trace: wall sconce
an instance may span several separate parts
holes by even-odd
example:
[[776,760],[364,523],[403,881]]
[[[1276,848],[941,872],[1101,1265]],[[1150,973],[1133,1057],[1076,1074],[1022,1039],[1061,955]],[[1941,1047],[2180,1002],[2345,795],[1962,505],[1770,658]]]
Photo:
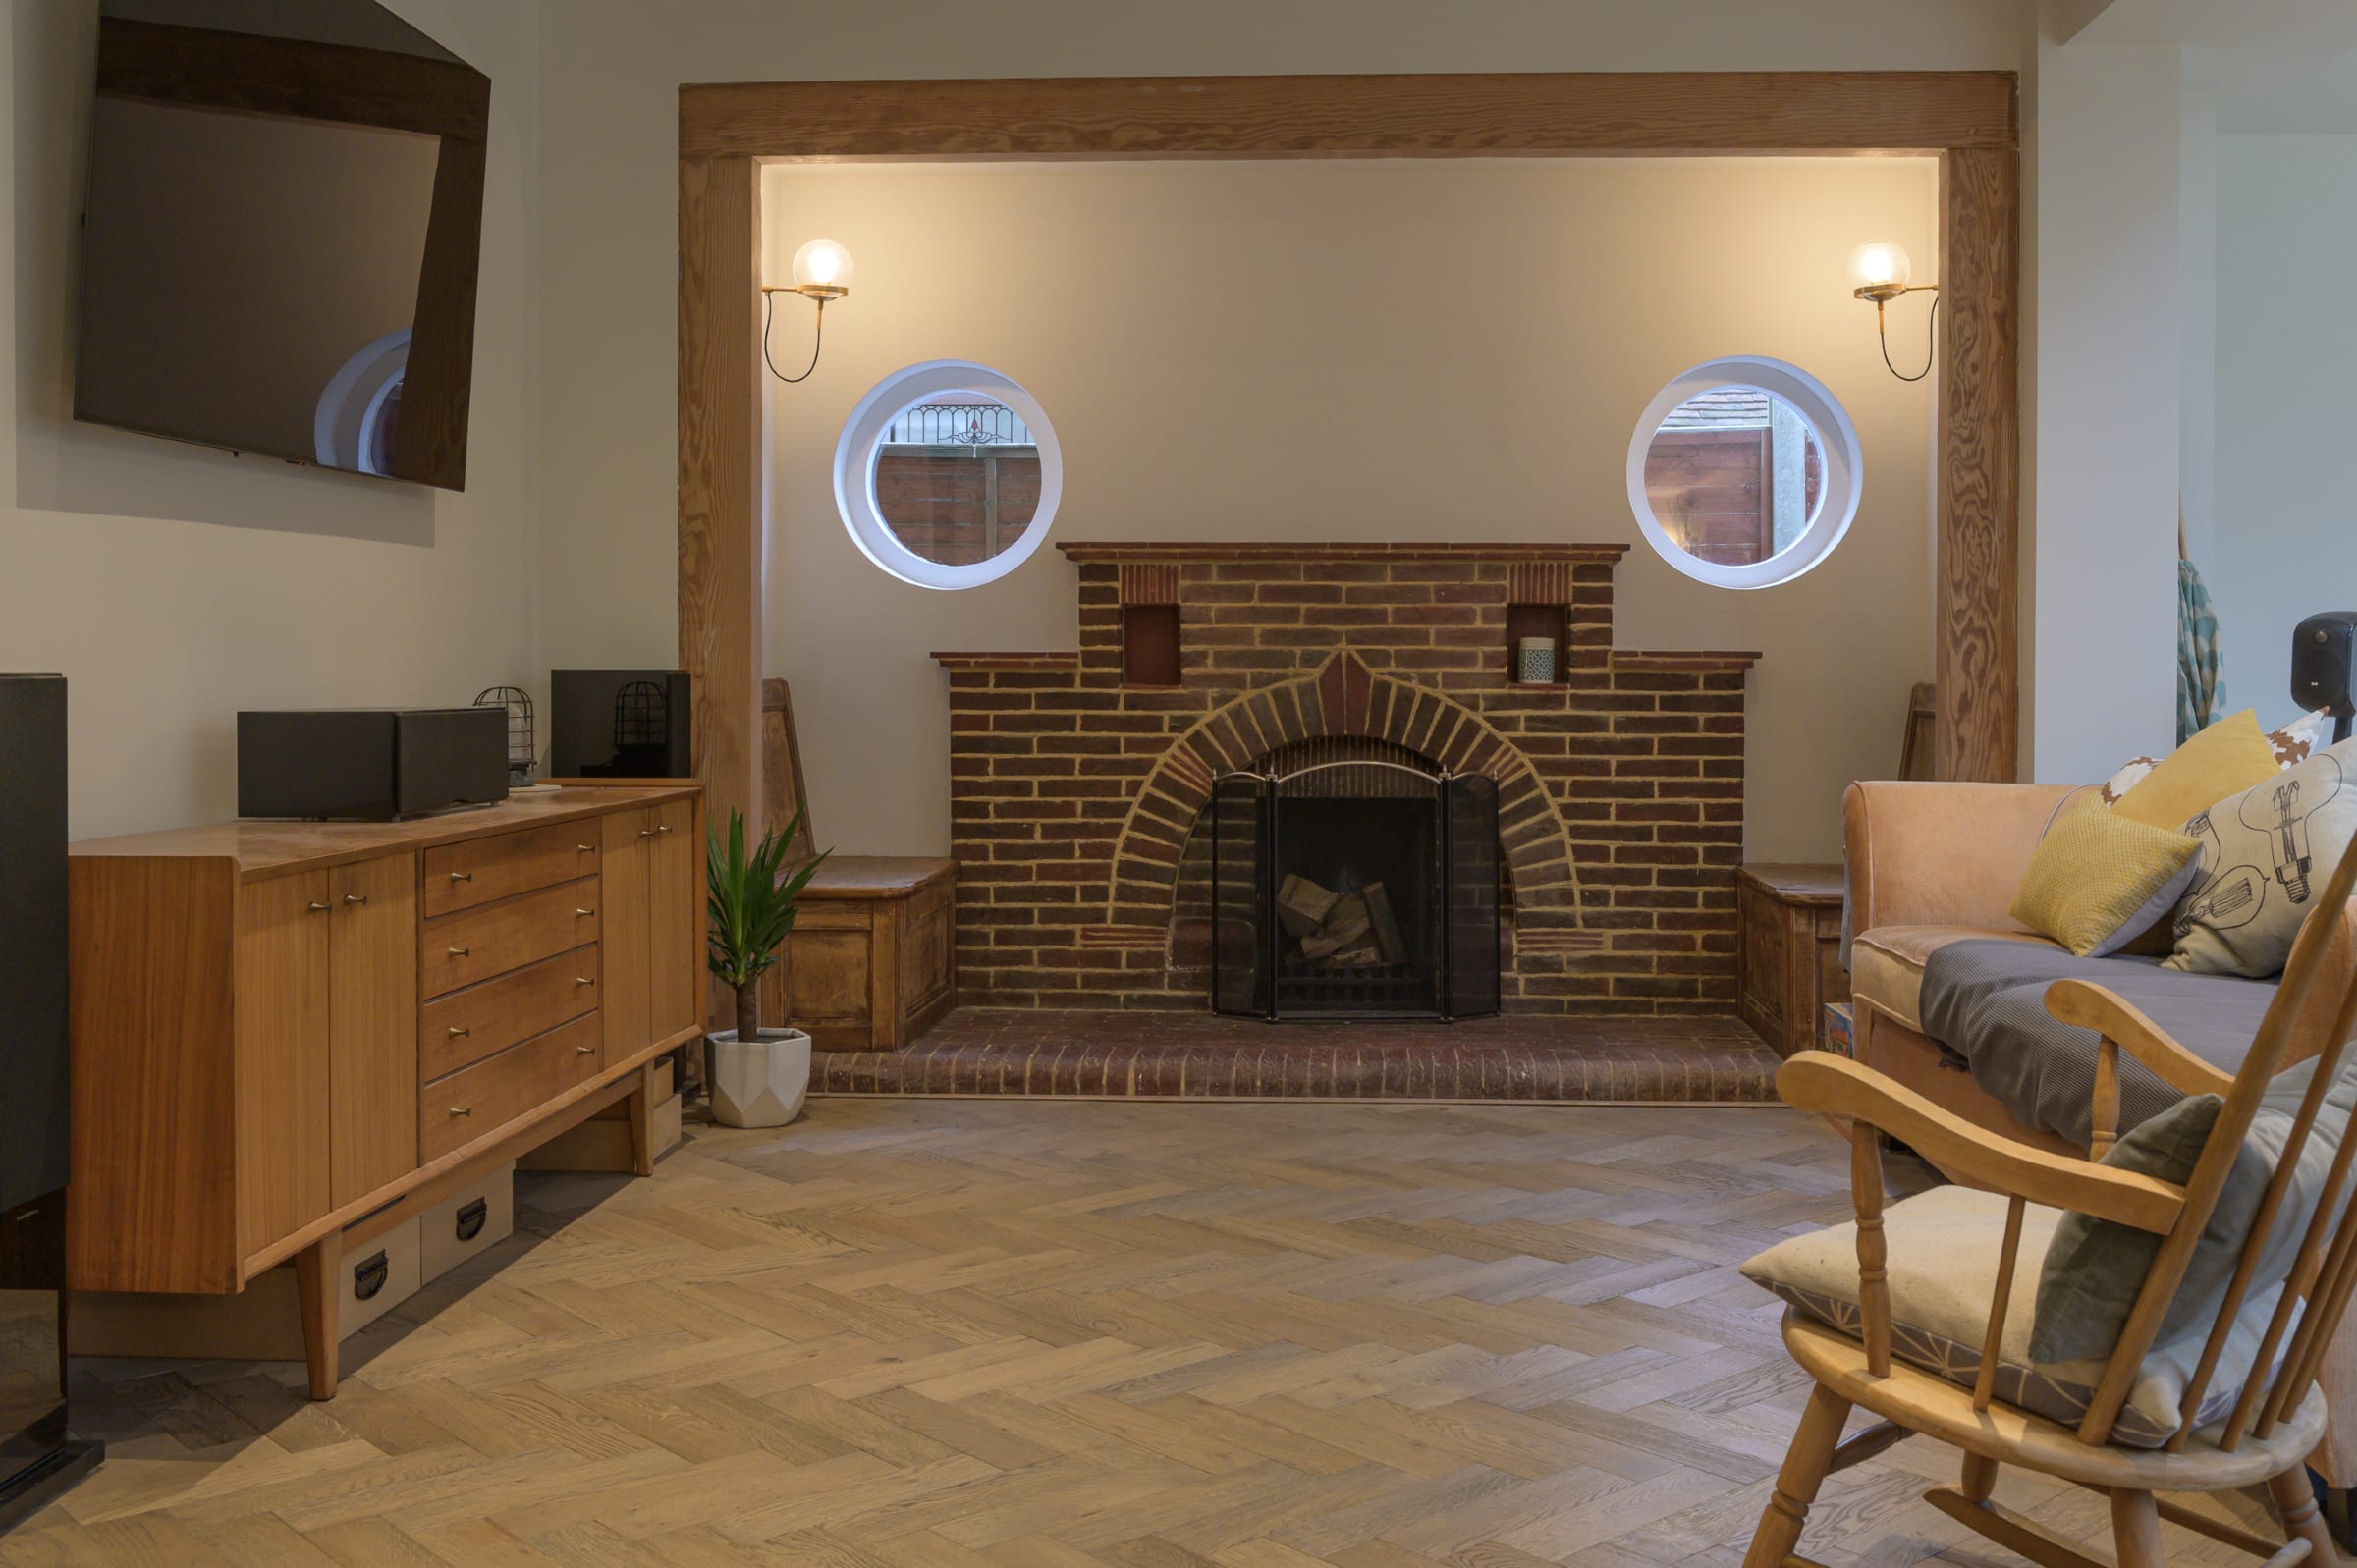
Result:
[[1905,250],[1893,243],[1876,241],[1860,245],[1851,255],[1847,266],[1855,297],[1876,303],[1878,315],[1878,333],[1886,365],[1896,378],[1908,382],[1921,381],[1930,371],[1936,351],[1933,338],[1939,301],[1936,296],[1931,308],[1930,323],[1927,327],[1927,356],[1924,370],[1910,376],[1897,371],[1889,354],[1885,314],[1887,303],[1909,292],[1938,292],[1938,285],[1910,285],[1911,263]]
[[[831,240],[815,239],[803,244],[794,255],[791,268],[792,284],[783,286],[764,285],[763,355],[770,372],[784,383],[795,384],[807,379],[815,370],[823,341],[823,314],[826,303],[849,296],[854,266],[848,251]],[[792,292],[813,299],[816,309],[812,360],[799,375],[789,376],[779,371],[770,355],[769,342],[775,295]]]

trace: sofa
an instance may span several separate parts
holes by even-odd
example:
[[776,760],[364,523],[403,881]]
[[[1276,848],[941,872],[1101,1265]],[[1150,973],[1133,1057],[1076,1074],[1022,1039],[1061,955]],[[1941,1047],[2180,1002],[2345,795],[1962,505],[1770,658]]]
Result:
[[[2233,1069],[2234,1037],[2218,1019],[2255,1018],[2272,995],[2272,986],[2233,977],[2160,977],[2147,958],[2075,959],[2009,917],[2013,894],[2046,829],[2082,786],[1917,782],[1852,784],[1844,797],[1846,892],[1842,952],[1852,980],[1853,1050],[1858,1060],[1987,1130],[2046,1150],[2085,1158],[2084,1130],[2008,1086],[2014,1063],[1974,1056],[1988,1042],[1935,1039],[1953,1009],[1927,1024],[1926,970],[1942,950],[1968,942],[1982,967],[2005,965],[2006,944],[2019,945],[2024,988],[2064,969],[2109,982],[2166,983],[2179,1005],[2203,1016],[2215,1037],[2196,1048],[2220,1067]],[[2323,1381],[2334,1420],[2311,1464],[2331,1487],[2357,1487],[2357,1318],[2324,1366]],[[2357,899],[2339,913],[2328,973],[2345,977],[2357,963]],[[2299,1020],[2289,1065],[2316,1054],[2335,1021],[2322,1001]],[[2091,1078],[2094,1036],[2065,1030],[2069,1051],[2086,1054],[2080,1067]],[[2344,982],[2318,987],[2319,996],[2335,1001]],[[2154,1008],[2155,1021],[2176,1033],[2166,1008]],[[2139,1118],[2123,1097],[2122,1131]]]

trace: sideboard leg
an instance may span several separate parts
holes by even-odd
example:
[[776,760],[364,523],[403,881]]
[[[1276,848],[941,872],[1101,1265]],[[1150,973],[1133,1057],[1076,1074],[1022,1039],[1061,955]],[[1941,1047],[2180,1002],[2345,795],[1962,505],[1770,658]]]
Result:
[[333,1231],[296,1255],[298,1290],[311,1399],[326,1400],[335,1396],[339,1379],[341,1231]]
[[629,1117],[631,1165],[633,1174],[640,1177],[652,1176],[654,1170],[655,1153],[653,1146],[653,1092],[656,1080],[656,1065],[650,1062],[639,1070],[635,1086],[626,1100]]

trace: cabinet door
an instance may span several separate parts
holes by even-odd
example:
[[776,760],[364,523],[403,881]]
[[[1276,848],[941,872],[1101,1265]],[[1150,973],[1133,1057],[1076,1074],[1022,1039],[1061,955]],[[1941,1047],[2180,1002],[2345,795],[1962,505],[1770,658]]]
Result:
[[666,1039],[702,1024],[704,916],[700,892],[703,887],[703,845],[697,839],[694,801],[679,799],[656,808],[649,862],[650,966],[652,989],[650,1040]]
[[331,918],[329,873],[323,871],[262,880],[239,892],[236,1004],[237,1156],[241,1256],[249,1255],[325,1215],[331,1206],[329,992]]
[[649,866],[657,834],[653,811],[641,809],[611,813],[603,818],[601,868],[603,910],[600,949],[603,1062],[608,1066],[625,1059],[651,1039],[653,1008],[650,952]]
[[415,855],[402,854],[334,868],[329,875],[332,1202],[338,1208],[414,1169],[418,1162],[417,960],[417,872]]

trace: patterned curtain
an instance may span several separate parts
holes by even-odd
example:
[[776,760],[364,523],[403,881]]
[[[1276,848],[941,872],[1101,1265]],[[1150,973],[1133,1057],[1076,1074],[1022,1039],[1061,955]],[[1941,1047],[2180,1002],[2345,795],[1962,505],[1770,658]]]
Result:
[[2226,697],[2217,617],[2212,600],[2191,561],[2180,559],[2178,566],[2178,626],[2177,741],[2182,745],[2225,711]]

